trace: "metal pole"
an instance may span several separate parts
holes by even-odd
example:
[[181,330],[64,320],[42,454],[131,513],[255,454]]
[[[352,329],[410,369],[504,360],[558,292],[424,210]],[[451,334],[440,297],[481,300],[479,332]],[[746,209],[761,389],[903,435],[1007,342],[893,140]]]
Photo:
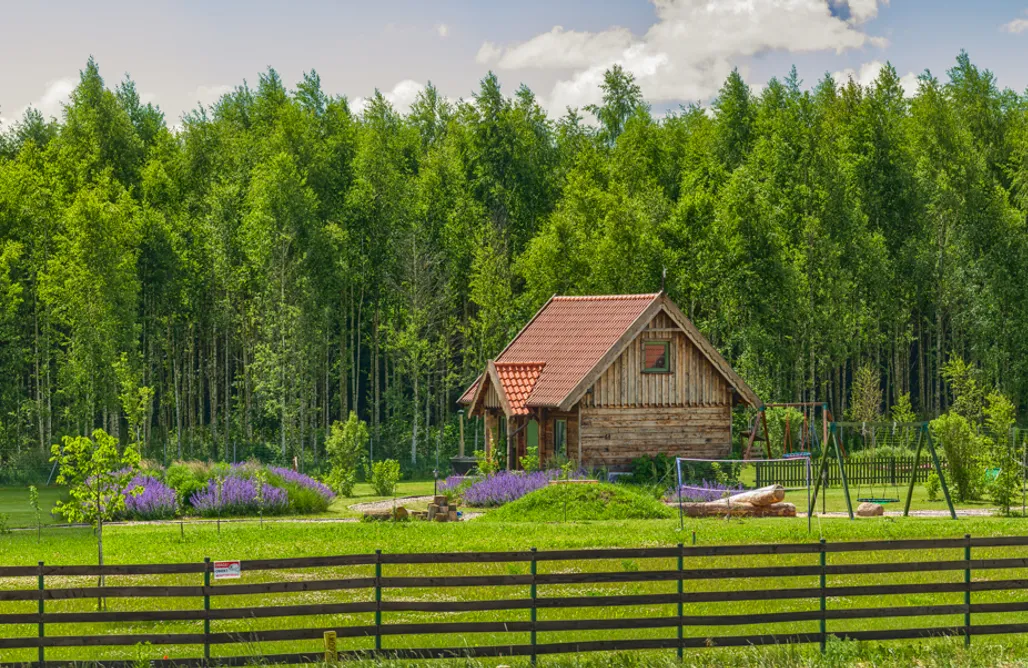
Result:
[[677,654],[679,661],[683,661],[684,651],[684,644],[683,640],[684,636],[683,621],[684,614],[683,601],[684,588],[683,583],[684,559],[684,546],[679,542],[678,567],[679,576],[677,582],[678,601],[677,606],[678,621],[677,634],[678,641]]
[[38,589],[39,593],[38,604],[38,612],[39,616],[38,625],[38,637],[40,641],[38,649],[38,661],[40,666],[45,665],[45,649],[43,645],[42,640],[45,636],[45,629],[43,619],[45,609],[44,600],[44,592],[45,588],[44,577],[44,562],[39,560],[38,565],[39,569],[38,576]]
[[211,561],[209,557],[204,557],[204,579],[203,594],[204,616],[203,630],[204,638],[204,666],[209,665],[210,657],[210,589]]
[[381,650],[381,626],[382,622],[381,607],[382,592],[381,583],[382,573],[381,556],[382,552],[379,548],[374,551],[376,555],[375,568],[375,586],[374,593],[376,606],[375,613],[375,651]]
[[823,654],[826,650],[826,557],[825,546],[826,542],[823,537],[820,541],[820,550],[819,554],[820,568],[819,582],[820,592],[820,611],[821,613],[819,621],[820,643],[820,649]]
[[536,547],[531,547],[531,562],[530,566],[532,579],[530,589],[530,595],[532,603],[530,611],[531,630],[530,635],[530,643],[532,648],[531,659],[531,664],[535,666],[537,659],[536,650],[537,640],[537,633],[536,629],[537,619],[537,608],[536,604],[537,598],[537,591],[536,580],[537,570]]
[[966,564],[964,575],[965,581],[964,604],[965,604],[964,627],[965,646],[969,646],[971,641],[971,542],[971,538],[970,534],[965,534],[965,542],[964,557]]

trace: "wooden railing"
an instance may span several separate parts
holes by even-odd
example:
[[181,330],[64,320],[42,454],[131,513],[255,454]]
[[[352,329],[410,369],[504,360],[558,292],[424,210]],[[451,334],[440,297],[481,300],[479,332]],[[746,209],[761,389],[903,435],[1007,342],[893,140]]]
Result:
[[[1028,612],[1028,575],[1007,573],[1028,568],[1028,558],[1004,556],[1013,548],[1028,546],[1028,537],[965,538],[948,539],[542,551],[397,554],[386,553],[242,561],[242,577],[259,579],[259,573],[291,570],[293,578],[262,582],[213,582],[211,562],[106,566],[101,570],[108,580],[152,576],[198,580],[195,585],[51,586],[55,579],[100,575],[98,566],[21,566],[0,568],[0,579],[28,581],[32,588],[0,590],[0,650],[8,661],[0,665],[72,666],[73,660],[47,660],[47,649],[150,645],[160,647],[196,646],[199,657],[149,660],[151,666],[246,665],[253,662],[290,664],[352,659],[529,656],[597,651],[674,650],[795,643],[819,643],[822,649],[830,637],[865,640],[886,640],[949,636],[1026,633],[1028,623],[993,623],[997,614]],[[99,599],[197,599],[188,609],[54,611],[62,600]],[[191,632],[50,634],[49,625],[121,623],[196,623]],[[302,626],[241,631],[217,630],[226,621],[343,615],[367,614],[370,622],[350,625],[300,622]],[[212,657],[212,647],[231,647],[237,654],[258,643],[309,640],[309,649],[294,653]],[[390,623],[386,617],[406,611],[434,615],[489,612],[508,613],[490,621],[438,621]],[[433,565],[445,565],[465,574],[472,563],[486,569],[507,564],[508,573],[476,575],[389,575],[391,569],[419,572]],[[701,603],[778,602],[783,609],[709,614]],[[463,636],[449,646],[389,647],[389,639],[444,634]],[[848,629],[832,627],[837,622],[919,617],[914,625]],[[314,592],[347,592],[354,600],[298,604],[271,594],[309,596]],[[717,633],[722,627],[787,624],[786,631],[734,635]],[[942,581],[875,583],[871,576],[896,574],[909,578],[933,572],[942,574]],[[511,633],[521,638],[513,643],[476,645],[462,635]],[[647,637],[569,638],[570,633],[649,630]],[[705,557],[759,561],[758,566],[700,567]],[[519,597],[475,596],[475,589],[521,587]],[[632,583],[635,593],[604,595],[596,590],[615,583]],[[333,647],[337,638],[366,639],[368,646],[339,650]],[[904,605],[882,599],[888,596],[919,596],[922,604]],[[259,603],[212,605],[246,595],[261,595]],[[134,661],[89,655],[106,666],[131,666]],[[972,603],[973,593],[1005,592],[1005,598]],[[586,618],[539,619],[559,610],[580,612]],[[11,650],[34,650],[34,658],[10,663]],[[941,616],[957,616],[961,623],[936,626],[924,625]],[[8,612],[18,602],[37,602],[36,611]],[[603,617],[604,609],[633,607],[625,616]],[[740,581],[764,581],[764,588],[736,589]],[[927,595],[950,595],[936,604],[923,604]],[[353,577],[335,577],[340,568],[362,571]],[[311,569],[328,570],[331,577],[311,578]],[[653,569],[639,571],[636,560],[652,561]],[[454,588],[472,589],[464,595],[441,596]],[[972,551],[993,548],[987,557],[972,558]],[[989,614],[985,623],[972,624],[978,614]],[[411,593],[433,591],[430,600]],[[611,559],[623,567],[612,571]]]
[[[881,457],[844,460],[845,471],[849,485],[896,485],[901,486],[909,482],[912,471],[915,476],[915,482],[924,483],[933,469],[930,458],[922,457],[919,466],[914,471],[914,457],[890,457]],[[778,460],[754,462],[757,487],[778,484],[788,487],[804,487],[806,483],[806,459],[796,459],[789,461]],[[837,463],[833,460],[829,463],[826,482],[828,486],[842,485]],[[812,463],[813,475],[817,470],[817,460]],[[941,461],[942,468],[946,470],[946,461]]]

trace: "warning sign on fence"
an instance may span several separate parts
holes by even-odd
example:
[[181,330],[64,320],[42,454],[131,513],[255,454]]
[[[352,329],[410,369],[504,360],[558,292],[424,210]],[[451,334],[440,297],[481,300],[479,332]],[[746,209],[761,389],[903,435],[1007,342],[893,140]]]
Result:
[[241,577],[241,563],[238,559],[231,561],[217,561],[213,562],[214,566],[214,580],[225,579],[237,579]]

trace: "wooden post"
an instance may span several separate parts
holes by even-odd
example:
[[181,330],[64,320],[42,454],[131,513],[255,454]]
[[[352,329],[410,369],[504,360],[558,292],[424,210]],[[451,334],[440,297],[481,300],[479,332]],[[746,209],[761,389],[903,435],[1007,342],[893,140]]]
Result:
[[324,657],[325,663],[334,663],[338,661],[337,639],[337,635],[336,631],[325,631],[323,636],[325,649]]
[[531,664],[536,665],[537,657],[535,650],[537,643],[537,633],[536,629],[537,619],[537,608],[536,604],[537,598],[537,589],[536,580],[537,570],[536,547],[530,549],[532,556],[530,565],[532,581],[530,588],[530,594],[532,605],[530,612],[531,629],[530,636],[530,642],[532,649],[531,658]]
[[39,616],[38,625],[38,637],[40,641],[38,649],[38,661],[40,666],[45,665],[45,650],[42,641],[45,636],[45,629],[43,619],[45,609],[44,600],[44,592],[45,588],[44,577],[44,562],[39,560],[38,565],[39,569],[38,574],[38,590],[39,594],[38,603],[38,612]]
[[[677,591],[678,595],[677,610],[678,619],[677,634],[678,641],[677,654],[679,661],[683,660],[684,652],[684,644],[683,640],[684,636],[683,621],[684,614],[683,601],[684,588],[683,583],[684,559],[684,547],[682,543],[678,544],[679,551],[677,563],[679,575],[677,582]],[[695,545],[695,532],[693,535]]]
[[966,564],[964,575],[965,586],[964,599],[965,608],[964,621],[964,628],[965,646],[969,646],[971,641],[971,547],[971,538],[970,534],[965,534],[965,540],[964,557]]
[[204,612],[203,623],[204,646],[203,653],[204,653],[203,662],[204,666],[209,665],[210,659],[210,604],[211,562],[210,557],[204,557],[204,574],[203,597]]
[[381,626],[382,622],[381,607],[382,589],[381,584],[382,572],[381,555],[382,551],[376,548],[375,575],[375,583],[374,594],[376,606],[375,613],[375,651],[381,650]]
[[948,487],[948,485],[935,449],[929,428],[926,422],[924,426],[926,439],[935,470],[940,480],[940,485],[952,519],[956,520],[957,518]]
[[819,561],[820,567],[819,583],[820,591],[820,611],[821,613],[819,621],[820,643],[820,649],[823,654],[826,650],[826,557],[825,546],[826,542],[823,537],[820,541]]
[[459,457],[463,459],[465,456],[465,447],[464,424],[464,411],[463,409],[459,411],[460,438],[459,445]]

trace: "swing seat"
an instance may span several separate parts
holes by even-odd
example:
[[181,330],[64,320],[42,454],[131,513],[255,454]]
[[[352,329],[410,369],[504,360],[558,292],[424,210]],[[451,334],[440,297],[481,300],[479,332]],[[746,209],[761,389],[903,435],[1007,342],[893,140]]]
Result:
[[882,505],[892,503],[896,503],[901,500],[897,498],[888,498],[864,497],[862,498],[857,498],[858,502],[862,502],[871,503]]
[[795,451],[797,452],[784,453],[782,456],[783,459],[792,459],[809,458],[811,457],[811,453],[807,451]]

